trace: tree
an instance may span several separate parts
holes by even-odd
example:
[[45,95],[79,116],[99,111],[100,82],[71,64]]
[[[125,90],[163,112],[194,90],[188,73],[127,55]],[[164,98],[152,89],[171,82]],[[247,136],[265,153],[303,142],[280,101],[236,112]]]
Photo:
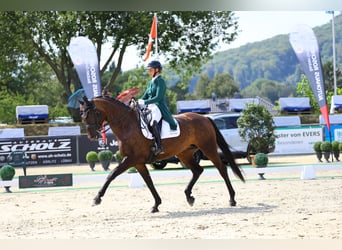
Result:
[[[332,61],[328,61],[327,63],[323,65],[324,83],[327,92],[334,92],[334,69]],[[341,70],[337,69],[336,72],[336,84],[338,88],[342,88],[342,74]]]
[[[13,74],[18,76],[24,65],[43,61],[49,65],[63,87],[63,99],[65,103],[70,95],[81,86],[67,51],[67,47],[72,37],[79,36],[86,36],[93,41],[97,50],[98,58],[102,65],[101,76],[112,62],[114,57],[117,56],[116,66],[107,83],[105,83],[106,87],[111,88],[119,74],[125,53],[129,46],[137,46],[142,56],[145,52],[148,36],[153,14],[152,12],[129,12],[119,11],[109,12],[89,11],[73,12],[75,11],[61,12],[56,11],[32,12],[11,11],[11,12],[0,12],[0,27],[2,31],[0,35],[1,46],[0,51],[0,57],[2,64],[0,71],[1,78],[10,78]],[[223,42],[227,43],[235,39],[237,32],[237,23],[232,12],[213,12],[205,11],[191,12],[187,11],[181,12],[166,11],[158,13],[158,47],[161,55],[170,58],[169,63],[170,67],[175,69],[180,76],[188,76],[200,69],[201,64],[209,59],[219,43]],[[103,46],[106,43],[111,45],[111,51],[103,60],[102,55]]]
[[239,92],[239,87],[238,85],[231,76],[226,73],[221,73],[223,74],[216,74],[214,78],[210,83],[208,87],[208,91],[207,94],[210,94],[210,98],[212,93],[215,93],[217,97],[223,98],[228,97],[232,97],[235,93]]
[[247,105],[246,109],[243,110],[241,115],[237,121],[239,134],[245,141],[249,142],[251,147],[248,151],[252,153],[264,153],[266,154],[273,151],[275,147],[275,142],[276,136],[274,132],[275,128],[272,115],[263,105],[251,103]]
[[285,97],[289,96],[295,92],[295,88],[292,86],[286,85],[282,83],[280,83],[276,81],[263,78],[261,78],[256,80],[247,87],[241,91],[242,95],[245,97],[252,97],[259,96],[266,99],[275,104],[279,99],[281,97]]
[[63,101],[59,93],[63,92],[62,85],[57,80],[50,68],[46,64],[36,63],[34,64],[28,64],[23,67],[23,71],[16,76],[0,79],[0,108],[0,121],[7,123],[16,123],[16,106],[27,105],[49,105],[49,115],[51,119],[58,116],[67,116],[68,114],[67,106]]
[[309,97],[310,102],[310,106],[312,106],[315,114],[319,114],[320,113],[320,109],[314,95],[308,80],[305,75],[302,75],[301,83],[300,81],[297,85],[296,93],[297,92],[298,97]]
[[201,99],[204,98],[208,98],[207,88],[209,85],[209,84],[211,81],[208,75],[204,74],[201,74],[198,80],[196,85],[195,90],[196,97]]
[[[308,80],[305,75],[302,75],[302,81],[298,83],[297,88],[297,92],[298,96],[309,97],[310,103],[310,104],[313,108],[315,114],[320,114],[320,109],[316,99],[314,95],[310,84]],[[331,104],[331,98],[334,94],[334,92],[332,91],[326,91],[326,96],[327,102],[330,107]],[[342,88],[337,88],[336,93],[337,91],[337,95],[342,95]]]
[[146,89],[148,78],[149,80],[149,76],[147,72],[144,68],[145,67],[140,67],[136,69],[131,71],[128,77],[127,82],[126,80],[123,84],[123,90],[126,90],[131,88],[136,87],[140,88],[141,91],[137,97],[139,98],[143,94],[145,89]]
[[207,75],[202,74],[200,77],[196,86],[196,97],[199,98],[211,98],[213,93],[219,98],[232,97],[235,93],[239,92],[239,87],[238,85],[231,76],[226,73],[221,73],[223,74],[216,74],[213,79],[214,80],[210,80],[209,76]]

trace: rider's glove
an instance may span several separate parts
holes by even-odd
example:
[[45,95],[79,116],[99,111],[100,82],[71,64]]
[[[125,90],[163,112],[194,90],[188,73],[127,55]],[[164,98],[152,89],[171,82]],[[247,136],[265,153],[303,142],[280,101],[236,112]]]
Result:
[[142,99],[138,99],[138,103],[141,108],[145,107],[145,101]]

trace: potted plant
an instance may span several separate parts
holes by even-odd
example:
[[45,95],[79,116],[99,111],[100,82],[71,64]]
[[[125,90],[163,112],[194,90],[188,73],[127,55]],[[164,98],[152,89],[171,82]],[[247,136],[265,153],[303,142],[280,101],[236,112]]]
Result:
[[117,153],[114,154],[114,157],[119,164],[121,162],[123,158],[119,150],[115,152]]
[[327,162],[330,162],[329,159],[331,153],[332,147],[332,146],[331,142],[327,141],[324,141],[322,142],[320,147],[324,157]]
[[95,164],[98,160],[98,156],[97,152],[93,151],[89,151],[86,155],[86,160],[89,164],[90,167],[92,171],[94,171],[95,165]]
[[[267,167],[268,161],[268,156],[266,154],[262,153],[257,153],[254,158],[254,162],[257,168],[263,168]],[[262,180],[266,179],[264,177],[264,173],[259,173],[260,178],[258,178]]]
[[[275,145],[275,141],[277,137],[275,134],[275,126],[272,115],[263,105],[251,103],[246,105],[246,108],[241,112],[241,116],[237,119],[238,130],[240,137],[244,140],[249,143],[248,152],[250,160],[252,155],[255,155],[258,153],[262,153],[267,154],[274,151]],[[254,157],[254,163],[255,161],[255,156]]]
[[[4,181],[8,181],[12,180],[15,174],[15,170],[14,167],[8,164],[4,164],[0,169],[0,178]],[[11,192],[10,187],[11,186],[5,186],[5,188],[6,192],[10,193]]]
[[242,112],[240,117],[237,119],[238,130],[240,137],[247,142],[249,142],[249,152],[254,154],[259,153],[264,153],[266,154],[274,151],[275,145],[275,141],[277,137],[274,132],[275,130],[275,126],[272,115],[263,105],[259,104],[249,103],[246,107]]
[[321,146],[322,142],[320,141],[318,141],[314,143],[313,148],[316,154],[316,156],[319,162],[322,162],[322,159],[321,161],[323,154],[322,156]]
[[111,161],[113,158],[113,154],[111,150],[106,149],[101,151],[98,154],[98,158],[101,163],[104,170],[107,171],[109,170],[109,166]]
[[337,141],[333,141],[331,145],[332,146],[332,150],[334,157],[336,160],[337,161],[339,161],[340,152],[339,148],[339,144],[341,144]]

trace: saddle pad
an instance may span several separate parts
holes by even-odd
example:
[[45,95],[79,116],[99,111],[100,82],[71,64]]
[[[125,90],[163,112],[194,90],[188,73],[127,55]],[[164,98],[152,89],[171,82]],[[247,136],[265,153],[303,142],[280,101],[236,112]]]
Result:
[[[162,121],[161,134],[161,139],[170,138],[176,137],[180,135],[180,129],[177,120],[175,120],[177,125],[177,129],[175,130],[171,130],[168,122],[163,119]],[[141,126],[142,132],[145,137],[149,139],[153,139],[154,138],[152,134],[149,130],[145,122],[141,119]]]

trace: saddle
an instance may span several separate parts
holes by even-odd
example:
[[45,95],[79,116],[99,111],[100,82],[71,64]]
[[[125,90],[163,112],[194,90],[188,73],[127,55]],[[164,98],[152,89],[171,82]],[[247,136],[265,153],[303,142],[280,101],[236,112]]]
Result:
[[[142,108],[144,109],[139,109],[140,121],[140,125],[142,132],[142,133],[145,137],[149,139],[153,139],[153,135],[150,130],[149,125],[152,118],[151,114],[151,110],[147,108]],[[160,130],[161,139],[167,138],[171,138],[176,137],[180,135],[180,129],[177,120],[175,120],[177,124],[177,129],[172,131],[168,122],[162,118],[158,123]]]

